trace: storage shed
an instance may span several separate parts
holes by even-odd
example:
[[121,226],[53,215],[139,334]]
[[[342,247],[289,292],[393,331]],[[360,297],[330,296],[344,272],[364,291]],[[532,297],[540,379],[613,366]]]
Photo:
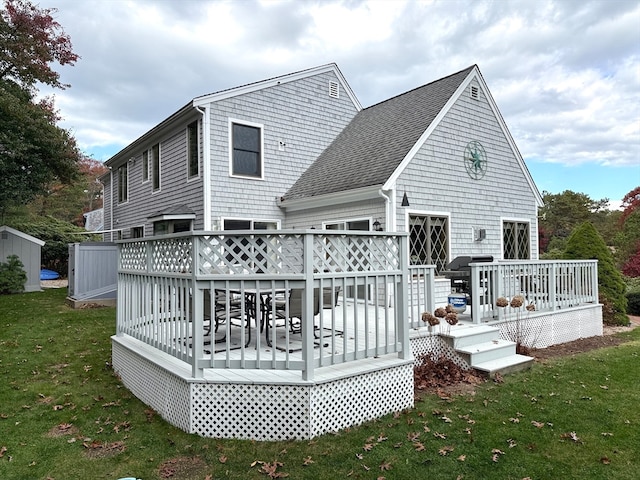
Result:
[[41,249],[45,242],[32,236],[7,226],[0,226],[0,261],[6,262],[8,257],[12,255],[17,255],[23,264],[27,276],[27,280],[25,286],[25,292],[29,292],[40,291]]

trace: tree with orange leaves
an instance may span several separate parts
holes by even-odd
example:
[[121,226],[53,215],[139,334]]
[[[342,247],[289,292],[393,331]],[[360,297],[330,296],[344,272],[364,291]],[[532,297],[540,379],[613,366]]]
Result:
[[25,204],[39,194],[44,193],[52,182],[69,183],[76,177],[81,156],[72,134],[56,124],[60,119],[51,98],[36,100],[36,82],[63,89],[69,87],[60,81],[60,75],[50,67],[52,63],[73,65],[79,57],[73,52],[69,38],[52,16],[54,9],[41,9],[24,0],[5,0],[4,9],[0,10],[0,216],[11,206]]

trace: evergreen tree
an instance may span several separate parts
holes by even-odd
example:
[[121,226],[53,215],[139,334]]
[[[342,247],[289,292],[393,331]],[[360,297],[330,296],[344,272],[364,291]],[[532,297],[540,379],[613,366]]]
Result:
[[605,305],[611,305],[613,311],[610,319],[606,314],[604,319],[606,323],[622,324],[626,325],[629,321],[626,314],[627,300],[625,296],[626,287],[621,272],[616,268],[613,256],[606,244],[591,222],[585,222],[575,228],[567,241],[564,255],[564,259],[598,259],[598,280],[599,292]]

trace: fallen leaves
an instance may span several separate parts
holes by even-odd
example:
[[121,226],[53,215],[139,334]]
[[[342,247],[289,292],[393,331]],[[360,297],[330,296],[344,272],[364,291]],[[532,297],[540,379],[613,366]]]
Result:
[[441,456],[445,456],[447,455],[455,449],[453,446],[444,446],[438,450],[438,454]]
[[572,431],[573,432],[564,433],[559,436],[563,439],[568,439],[574,442],[578,443],[582,443],[581,439],[577,436],[576,432]]
[[496,463],[498,462],[501,455],[505,455],[505,453],[499,449],[492,449],[492,460],[495,464]]
[[256,460],[251,464],[251,468],[257,465],[261,465],[259,472],[266,475],[270,478],[285,478],[289,476],[287,472],[278,471],[279,468],[284,466],[283,463],[276,460],[273,462],[267,462]]

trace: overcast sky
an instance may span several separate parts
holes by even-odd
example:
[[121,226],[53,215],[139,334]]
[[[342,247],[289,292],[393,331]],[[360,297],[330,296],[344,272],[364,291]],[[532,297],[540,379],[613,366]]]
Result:
[[33,0],[42,8],[58,8],[55,17],[72,40],[74,51],[82,57],[74,67],[55,68],[72,88],[55,92],[56,104],[63,119],[62,126],[71,130],[85,153],[104,161],[197,96],[332,62],[337,63],[364,108],[477,63],[540,190],[555,193],[567,190],[588,194],[593,200],[610,198],[615,206],[627,192],[640,185],[640,0],[609,0],[379,1],[238,0],[234,1],[185,0]]

